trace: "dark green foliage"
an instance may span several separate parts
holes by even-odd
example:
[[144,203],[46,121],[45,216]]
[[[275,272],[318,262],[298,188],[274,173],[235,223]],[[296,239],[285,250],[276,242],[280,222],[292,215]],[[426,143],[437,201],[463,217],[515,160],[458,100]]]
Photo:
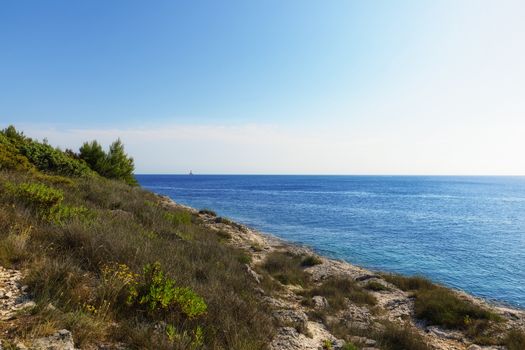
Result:
[[36,166],[39,170],[53,172],[66,176],[72,176],[74,177],[89,176],[93,173],[86,163],[70,157],[63,152],[50,146],[50,145],[30,140],[27,140],[20,145],[20,152],[29,159],[30,162]]
[[86,162],[90,167],[92,169],[101,175],[104,175],[107,166],[106,161],[107,156],[102,147],[96,140],[90,142],[86,142],[80,147],[78,157]]
[[107,178],[121,180],[131,185],[137,185],[137,181],[133,175],[134,169],[134,160],[126,154],[122,142],[118,139],[110,145],[109,151],[108,153],[104,152],[101,146],[97,141],[87,142],[82,145],[79,151],[79,157],[85,161],[91,168],[101,175]]
[[19,151],[12,143],[9,138],[5,136],[3,132],[0,132],[0,170],[22,170],[28,171],[32,170],[33,166],[26,157],[22,155]]
[[107,169],[104,176],[113,179],[118,179],[122,180],[131,185],[136,185],[138,184],[136,180],[133,175],[134,169],[134,163],[133,159],[126,154],[124,150],[124,146],[119,139],[110,145],[110,148],[107,157]]
[[86,163],[72,157],[58,149],[54,148],[45,142],[43,143],[33,140],[16,131],[12,125],[0,132],[0,168],[16,170],[31,170],[33,164],[39,171],[51,172],[66,176],[80,177],[81,176],[91,176],[93,173]]
[[205,209],[207,208],[199,210],[199,214],[205,214],[207,215],[216,217],[217,216],[216,212],[210,209]]
[[318,257],[314,255],[309,255],[302,260],[301,265],[301,266],[305,267],[309,267],[317,265],[322,264],[322,260]]

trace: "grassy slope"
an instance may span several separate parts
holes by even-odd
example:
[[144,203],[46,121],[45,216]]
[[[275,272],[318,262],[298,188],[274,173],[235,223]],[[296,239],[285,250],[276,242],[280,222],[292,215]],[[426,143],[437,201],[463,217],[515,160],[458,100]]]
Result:
[[[142,189],[100,177],[85,164],[64,152],[15,134],[0,133],[0,265],[25,270],[27,283],[37,304],[32,313],[0,326],[0,331],[12,338],[34,338],[64,327],[72,331],[78,346],[83,348],[103,344],[122,344],[129,348],[180,349],[262,349],[273,338],[277,326],[270,315],[272,311],[262,303],[254,284],[243,265],[250,260],[246,253],[226,244],[228,237],[203,225],[199,216],[185,209],[165,206],[159,197]],[[264,261],[259,272],[265,275],[262,286],[266,291],[279,290],[278,282],[303,285],[302,300],[307,306],[315,294],[325,296],[332,306],[313,318],[322,320],[335,335],[346,340],[352,335],[372,336],[384,349],[428,349],[414,329],[387,324],[380,334],[361,334],[344,323],[327,322],[349,299],[353,304],[374,305],[376,300],[365,291],[386,287],[369,285],[364,290],[351,280],[329,279],[318,285],[312,284],[304,268],[322,263],[316,256],[297,256],[281,253],[271,253]],[[402,289],[415,292],[416,315],[429,323],[463,330],[474,340],[491,335],[491,324],[498,319],[492,314],[460,299],[452,292],[422,279],[389,275],[384,278]],[[525,337],[521,331],[510,332],[504,341],[511,350],[522,348]],[[237,224],[221,219],[232,226]],[[484,342],[493,342],[489,336]]]
[[[262,305],[239,258],[240,252],[222,243],[215,233],[209,232],[200,225],[199,218],[184,210],[164,207],[157,196],[138,188],[102,178],[91,172],[74,177],[62,177],[52,173],[44,174],[20,152],[18,143],[0,134],[0,265],[26,270],[26,281],[38,305],[32,315],[24,317],[7,326],[10,335],[33,337],[66,327],[72,331],[79,346],[85,347],[102,343],[123,343],[133,348],[180,349],[206,347],[213,349],[260,349],[272,337],[274,327],[266,309]],[[159,262],[163,273],[157,284],[144,271],[144,267]],[[156,306],[152,306],[151,300],[159,301]],[[132,301],[134,291],[139,294]],[[205,302],[204,311],[199,301]]]

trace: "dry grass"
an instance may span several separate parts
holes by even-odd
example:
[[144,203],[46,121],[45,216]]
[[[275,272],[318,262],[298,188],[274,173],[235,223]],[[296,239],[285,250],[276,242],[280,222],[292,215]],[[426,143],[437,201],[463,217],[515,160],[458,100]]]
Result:
[[[38,333],[49,325],[70,329],[74,334],[77,345],[85,347],[98,342],[123,342],[134,348],[152,348],[163,349],[186,348],[194,342],[196,326],[202,328],[204,345],[210,349],[261,349],[271,338],[275,328],[269,311],[262,304],[243,265],[250,261],[247,255],[220,242],[226,238],[206,230],[195,216],[185,210],[165,208],[156,195],[118,182],[98,178],[74,179],[74,184],[52,178],[35,179],[31,173],[1,171],[0,183],[16,183],[38,181],[64,192],[64,204],[72,206],[85,206],[94,213],[94,219],[87,222],[73,218],[59,225],[39,219],[32,207],[0,189],[0,263],[6,266],[23,267],[29,271],[26,281],[38,305],[35,315],[23,325],[19,325],[19,332],[27,335]],[[141,273],[143,266],[158,261],[166,274],[182,287],[189,287],[204,299],[207,305],[206,315],[193,319],[178,318],[175,327],[177,335],[169,338],[167,331],[158,331],[157,322],[174,322],[175,318],[167,315],[144,314],[127,305],[123,297],[127,290],[121,286],[105,284],[102,271],[105,265],[115,263],[124,264],[134,273]],[[45,308],[49,303],[56,307],[52,313]]]
[[283,284],[287,284],[306,285],[308,281],[308,275],[301,266],[303,257],[299,255],[295,255],[287,253],[279,252],[276,251],[269,254],[261,267],[276,279]]
[[317,295],[325,297],[329,304],[329,312],[339,311],[345,307],[348,300],[356,304],[365,305],[375,305],[377,301],[375,297],[359,286],[356,282],[351,279],[342,277],[331,277],[322,282],[321,284],[302,293],[305,298],[306,296],[305,303],[309,304],[312,297]]

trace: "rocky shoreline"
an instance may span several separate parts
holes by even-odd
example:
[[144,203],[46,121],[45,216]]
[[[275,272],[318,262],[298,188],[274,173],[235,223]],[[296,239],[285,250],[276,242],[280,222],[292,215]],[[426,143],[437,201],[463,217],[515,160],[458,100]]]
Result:
[[[351,279],[361,286],[373,281],[385,287],[384,289],[370,292],[377,301],[375,306],[360,305],[349,302],[342,311],[330,316],[330,320],[336,319],[340,322],[352,323],[352,327],[367,329],[385,320],[412,327],[422,336],[430,347],[437,350],[474,350],[483,349],[488,350],[505,349],[505,346],[481,346],[472,341],[463,331],[446,329],[436,326],[429,326],[414,317],[414,297],[408,292],[402,290],[384,279],[382,274],[344,262],[320,256],[307,247],[298,246],[252,229],[244,225],[226,219],[219,219],[211,212],[201,211],[175,203],[170,198],[162,196],[164,205],[187,209],[199,216],[209,229],[228,235],[230,244],[249,253],[251,257],[250,262],[246,264],[246,269],[256,282],[261,285],[263,276],[256,271],[270,253],[281,252],[297,255],[315,256],[319,260],[318,264],[303,268],[309,275],[312,283],[318,284],[330,277],[339,276]],[[309,316],[314,311],[328,307],[326,299],[321,296],[314,296],[310,305],[306,306],[302,303],[301,288],[295,285],[286,285],[284,289],[276,294],[269,295],[260,287],[261,298],[273,309],[273,316],[284,324],[291,324],[295,326],[281,327],[270,345],[271,350],[299,349],[312,350],[329,348],[334,349],[342,349],[344,342],[331,333],[325,324]],[[525,329],[525,311],[491,303],[463,292],[453,290],[458,297],[490,310],[504,320],[504,329]],[[353,337],[352,342],[359,345],[361,349],[374,350],[378,348],[375,340],[364,337]]]

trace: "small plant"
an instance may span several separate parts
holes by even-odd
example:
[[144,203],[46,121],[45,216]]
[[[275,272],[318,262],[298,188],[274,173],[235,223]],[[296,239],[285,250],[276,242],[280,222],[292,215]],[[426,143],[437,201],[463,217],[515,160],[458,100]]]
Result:
[[210,209],[208,209],[204,208],[204,209],[199,210],[199,214],[203,214],[215,217],[217,216],[216,212]]
[[140,283],[130,285],[128,304],[133,305],[145,305],[149,311],[166,311],[171,312],[178,309],[184,315],[190,319],[204,315],[207,310],[207,306],[203,299],[189,288],[185,287],[177,287],[175,281],[166,276],[161,269],[160,263],[149,264],[144,267],[142,279]]
[[358,347],[351,343],[347,342],[346,341],[341,350],[359,350]]
[[242,253],[244,254],[239,255],[237,259],[241,264],[250,264],[252,260],[252,256],[247,254]]
[[417,318],[424,319],[431,324],[439,325],[447,328],[466,329],[475,323],[476,320],[493,320],[495,321],[499,319],[495,314],[467,300],[461,299],[455,292],[439,286],[435,286],[434,288],[421,290],[416,293],[415,308],[415,314]]
[[64,198],[63,192],[40,183],[22,183],[16,186],[11,184],[10,188],[13,193],[27,205],[32,207],[40,211],[49,211],[51,208],[60,204]]
[[333,310],[340,310],[346,305],[346,298],[357,304],[375,305],[377,301],[375,297],[356,284],[357,283],[351,279],[343,277],[332,277],[325,280],[322,284],[303,293],[304,296],[311,298],[317,295],[324,296],[328,301],[328,303]]
[[174,225],[176,226],[187,225],[191,224],[191,215],[189,212],[185,211],[178,211],[176,212],[169,212],[165,213],[165,218]]
[[410,276],[408,277],[395,274],[384,274],[383,277],[386,281],[395,285],[399,288],[404,291],[411,291],[423,289],[432,289],[435,285],[431,281],[424,277],[420,276]]
[[323,349],[326,350],[332,350],[333,348],[332,342],[329,340],[324,340],[323,343]]
[[303,285],[308,279],[308,275],[303,270],[300,265],[302,260],[300,256],[278,252],[274,252],[269,254],[262,266],[267,272],[283,284],[294,284]]
[[431,349],[422,336],[413,328],[407,325],[401,326],[388,322],[384,325],[384,330],[374,332],[372,335],[378,342],[381,348],[396,350],[429,350]]
[[381,292],[379,291],[388,291],[392,290],[383,284],[376,281],[370,281],[365,285],[365,289]]
[[233,237],[232,236],[228,231],[222,230],[218,230],[220,231],[216,231],[216,234],[219,239],[220,240],[224,241],[225,240],[229,240]]
[[313,255],[309,255],[302,260],[301,265],[301,266],[305,267],[309,267],[317,265],[322,264],[322,260],[317,256]]

